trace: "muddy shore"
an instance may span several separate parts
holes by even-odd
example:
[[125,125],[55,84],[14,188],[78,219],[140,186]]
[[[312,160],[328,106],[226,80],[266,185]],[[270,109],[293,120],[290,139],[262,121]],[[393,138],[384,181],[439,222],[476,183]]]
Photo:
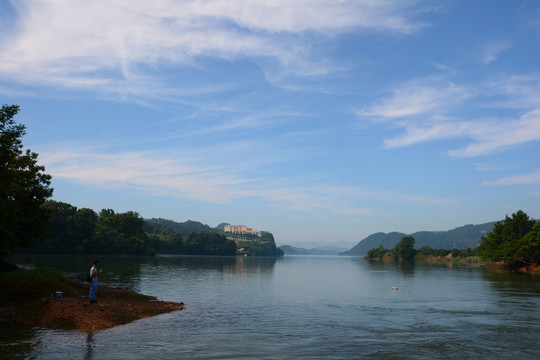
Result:
[[140,294],[127,290],[100,285],[98,290],[97,303],[90,304],[87,298],[88,284],[78,284],[77,291],[66,296],[56,297],[55,294],[26,302],[10,303],[0,303],[0,321],[23,324],[52,329],[74,329],[86,331],[92,331],[104,329],[160,314],[184,309],[184,303],[158,301],[155,297]]

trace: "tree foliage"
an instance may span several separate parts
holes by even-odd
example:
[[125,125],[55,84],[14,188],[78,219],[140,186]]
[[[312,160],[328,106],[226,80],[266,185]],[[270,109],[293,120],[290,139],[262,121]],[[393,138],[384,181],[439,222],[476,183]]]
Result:
[[177,222],[170,220],[159,218],[154,218],[150,219],[146,219],[144,227],[145,231],[151,234],[157,234],[163,231],[164,227],[177,233],[184,234],[188,234],[194,232],[199,232],[203,231],[212,232],[218,231],[218,229],[214,228],[196,221],[188,220],[185,222]]
[[536,222],[533,227],[532,231],[527,234],[522,240],[518,255],[523,262],[530,263],[540,264],[540,222]]
[[0,240],[0,258],[10,255],[18,248],[31,245],[46,233],[46,227],[49,220],[49,212],[42,206],[48,198],[52,196],[53,190],[50,186],[51,175],[45,174],[45,168],[37,163],[38,154],[28,149],[23,151],[22,137],[26,134],[25,125],[15,123],[14,118],[19,110],[19,106],[13,105],[3,105],[0,111]]
[[[178,224],[171,221],[146,221],[135,212],[116,213],[111,209],[103,209],[98,214],[92,210],[86,208],[78,209],[71,204],[49,200],[43,207],[52,214],[48,227],[50,235],[39,240],[36,247],[22,249],[26,252],[54,254],[95,254],[116,255],[120,254],[135,255],[152,255],[156,253],[188,255],[222,255],[231,256],[237,254],[237,245],[234,240],[229,240],[223,233],[215,231],[201,231],[189,233],[186,237],[168,226],[170,224]],[[263,232],[261,237],[255,236],[250,239],[249,244],[241,244],[245,249],[244,253],[257,256],[283,256],[282,250],[276,248],[275,242],[271,233]],[[199,227],[199,223],[190,221],[183,224]],[[153,231],[150,234],[144,229]]]
[[151,231],[150,235],[157,244],[157,251],[162,254],[195,255],[236,255],[236,245],[234,241],[230,241],[223,235],[216,232],[203,230],[199,231],[192,231],[185,237],[175,229],[183,228],[190,229],[194,227],[201,228],[198,222],[190,221],[183,223],[177,223],[171,220],[157,219],[152,219],[146,222],[145,229]]
[[50,236],[39,240],[36,247],[24,249],[28,252],[55,254],[113,254],[150,255],[155,252],[155,245],[143,229],[144,219],[134,212],[116,213],[110,209],[104,209],[98,214],[92,210],[86,208],[78,209],[72,205],[63,202],[49,201],[43,206],[53,215],[48,225]]
[[386,256],[389,256],[390,252],[390,250],[383,247],[383,245],[381,245],[377,248],[373,248],[369,250],[366,257],[372,259],[381,259]]
[[434,249],[428,246],[424,246],[417,250],[417,257],[422,256],[426,256],[443,257],[452,254],[452,258],[458,258],[462,259],[479,255],[478,249],[473,249],[469,248],[465,249]]
[[252,256],[257,256],[280,257],[284,255],[283,249],[277,248],[273,235],[269,232],[261,232],[261,236],[254,235],[255,238],[251,241],[247,242],[243,242],[238,246],[242,246],[245,249],[244,252],[245,253]]
[[395,257],[399,258],[408,259],[414,259],[415,255],[416,255],[416,251],[414,247],[415,243],[415,241],[414,237],[410,236],[406,236],[401,239],[401,240],[393,249]]
[[396,244],[394,248],[390,250],[385,248],[381,245],[377,248],[373,248],[369,250],[366,257],[372,259],[381,259],[384,257],[390,257],[396,259],[413,259],[416,255],[416,251],[414,247],[415,241],[414,237],[410,236],[405,236]]
[[485,260],[491,262],[496,262],[503,261],[512,264],[532,263],[540,261],[540,242],[538,238],[540,230],[534,220],[521,210],[519,210],[510,217],[507,215],[504,221],[495,224],[493,231],[482,237],[480,248],[481,257]]
[[186,250],[188,254],[203,255],[236,255],[236,245],[234,241],[229,240],[223,235],[218,233],[202,231],[198,233],[193,232],[188,235],[184,242]]

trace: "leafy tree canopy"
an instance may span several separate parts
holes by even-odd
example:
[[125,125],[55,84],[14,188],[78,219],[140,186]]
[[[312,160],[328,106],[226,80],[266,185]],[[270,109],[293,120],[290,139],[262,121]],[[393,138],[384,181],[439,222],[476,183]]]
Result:
[[414,237],[410,236],[406,236],[401,239],[401,240],[394,248],[394,252],[396,257],[406,259],[412,259],[416,256],[416,251],[414,247],[415,243],[415,241]]
[[143,228],[144,220],[136,212],[116,213],[110,209],[102,209],[99,214],[92,210],[87,208],[78,209],[71,204],[49,200],[43,207],[49,210],[52,215],[48,226],[50,236],[41,238],[34,247],[23,249],[27,252],[54,254],[110,254],[149,255],[154,254],[156,245]]
[[48,210],[42,206],[48,198],[52,196],[53,190],[50,186],[51,176],[44,173],[45,168],[37,163],[38,154],[29,150],[23,151],[22,137],[26,134],[25,125],[15,123],[14,118],[19,110],[19,106],[13,105],[3,105],[0,111],[0,240],[0,258],[6,257],[21,247],[30,246],[46,233],[49,216]]
[[482,237],[480,248],[481,257],[486,261],[495,262],[503,261],[512,264],[531,263],[540,261],[540,243],[538,238],[540,230],[534,220],[521,210],[519,210],[510,217],[507,215],[504,221],[496,223],[492,232],[488,233],[486,237]]

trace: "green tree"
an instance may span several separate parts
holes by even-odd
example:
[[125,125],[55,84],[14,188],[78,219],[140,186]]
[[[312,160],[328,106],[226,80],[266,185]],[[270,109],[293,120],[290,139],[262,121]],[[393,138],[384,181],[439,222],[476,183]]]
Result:
[[495,224],[492,232],[488,233],[486,237],[483,236],[479,247],[481,256],[484,260],[492,262],[503,261],[512,264],[524,262],[524,257],[528,246],[525,238],[533,229],[535,221],[531,219],[521,209],[510,217],[507,215],[504,221]]
[[229,240],[223,235],[218,233],[202,231],[197,233],[193,232],[189,234],[185,240],[185,250],[187,254],[200,255],[235,255],[236,251],[236,246],[234,241]]
[[414,237],[410,236],[404,236],[400,241],[394,248],[394,255],[399,258],[408,259],[412,259],[416,256],[416,251],[414,247],[415,243],[415,241]]
[[75,235],[74,218],[77,212],[77,208],[70,204],[62,202],[53,201],[49,201],[43,206],[50,210],[51,216],[48,226],[49,232],[51,235],[49,238],[41,239],[34,250],[41,253],[57,253],[66,254],[73,253],[74,246],[73,239]]
[[49,237],[40,238],[35,247],[20,249],[20,251],[54,254],[72,254],[85,252],[81,244],[86,241],[92,239],[96,227],[97,219],[97,215],[93,210],[86,208],[78,209],[74,206],[67,203],[50,200],[43,205],[51,214],[48,226]]
[[369,250],[366,257],[370,259],[382,259],[389,250],[383,247],[383,245],[381,245],[377,248],[373,248]]
[[540,222],[536,222],[533,227],[532,230],[519,241],[519,247],[517,251],[516,250],[516,255],[520,262],[527,264],[540,264]]
[[92,239],[85,240],[82,245],[82,249],[85,253],[104,254],[154,255],[154,249],[150,246],[151,239],[143,230],[144,219],[140,217],[138,213],[131,211],[116,214],[112,209],[103,209],[98,216],[94,233]]
[[49,217],[49,212],[42,206],[48,198],[52,196],[53,190],[50,186],[51,176],[44,173],[45,168],[37,163],[38,154],[29,150],[23,151],[22,138],[26,133],[26,127],[21,124],[16,124],[13,119],[19,110],[19,106],[13,105],[3,105],[0,111],[0,240],[0,259],[11,254],[19,248],[31,246],[40,238],[46,234]]
[[78,209],[73,219],[74,225],[74,247],[75,252],[80,253],[83,251],[82,244],[87,240],[92,239],[94,233],[97,225],[97,221],[98,217],[97,213],[91,209],[87,208]]

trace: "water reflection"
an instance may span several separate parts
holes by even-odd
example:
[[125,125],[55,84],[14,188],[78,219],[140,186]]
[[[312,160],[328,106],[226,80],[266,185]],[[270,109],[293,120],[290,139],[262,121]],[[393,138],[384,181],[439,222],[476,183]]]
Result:
[[207,274],[213,272],[220,273],[224,276],[247,277],[258,277],[272,272],[277,260],[273,258],[255,257],[224,257],[168,255],[159,255],[152,257],[137,257],[103,256],[98,257],[80,256],[19,255],[8,260],[20,266],[29,267],[48,267],[61,271],[65,276],[84,283],[94,260],[99,259],[101,268],[103,272],[99,279],[100,284],[132,290],[138,292],[145,292],[141,283],[148,275],[156,276],[156,274],[174,281],[180,277],[185,271],[194,273]]
[[94,261],[99,260],[103,272],[99,279],[100,283],[115,286],[132,289],[137,288],[140,272],[141,265],[151,261],[152,257],[124,257],[102,256],[97,257],[91,256],[81,256],[33,255],[17,255],[7,261],[23,267],[46,267],[55,269],[63,273],[67,277],[77,281],[84,282]]
[[224,274],[230,274],[234,275],[238,278],[245,277],[258,277],[262,275],[272,273],[276,262],[276,258],[258,258],[254,259],[246,257],[237,257],[234,264],[224,264],[223,269]]
[[86,344],[86,350],[84,359],[86,360],[90,360],[94,359],[94,346],[95,348],[94,339],[94,334],[93,332],[89,332],[87,333]]
[[387,261],[371,260],[367,260],[361,259],[367,264],[369,271],[393,271],[398,270],[399,274],[409,277],[414,276],[416,265],[415,261]]
[[537,358],[540,351],[540,344],[538,336],[540,329],[539,317],[540,311],[540,279],[536,276],[527,274],[511,273],[513,272],[482,269],[482,277],[484,281],[492,291],[494,295],[489,299],[491,311],[497,315],[497,321],[493,327],[493,331],[500,337],[513,337],[516,347],[522,348],[532,358]]
[[[200,359],[236,359],[273,358],[277,359],[320,358],[346,359],[357,358],[445,359],[508,358],[537,358],[540,351],[538,339],[540,328],[540,279],[506,273],[500,274],[474,268],[455,266],[452,270],[443,266],[393,262],[387,263],[371,262],[351,257],[286,257],[281,259],[157,256],[152,258],[100,258],[110,282],[125,279],[141,287],[143,294],[156,295],[162,300],[185,301],[188,307],[185,311],[162,315],[94,333],[36,330],[37,336],[31,332],[8,335],[11,340],[0,341],[0,358],[16,359],[29,358],[46,360],[64,358],[107,359],[166,359],[177,358]],[[93,257],[81,262],[85,272]],[[4,330],[13,330],[1,328],[0,338],[5,338]],[[392,291],[393,286],[399,287],[399,291]]]
[[41,343],[34,330],[29,326],[4,322],[0,322],[0,359],[31,359],[37,356],[36,351],[39,347]]
[[[495,290],[504,297],[521,297],[540,296],[540,278],[537,276],[526,274],[515,273],[507,271],[501,271],[486,269],[482,269],[482,278]],[[537,297],[539,305],[540,305],[540,298]]]

